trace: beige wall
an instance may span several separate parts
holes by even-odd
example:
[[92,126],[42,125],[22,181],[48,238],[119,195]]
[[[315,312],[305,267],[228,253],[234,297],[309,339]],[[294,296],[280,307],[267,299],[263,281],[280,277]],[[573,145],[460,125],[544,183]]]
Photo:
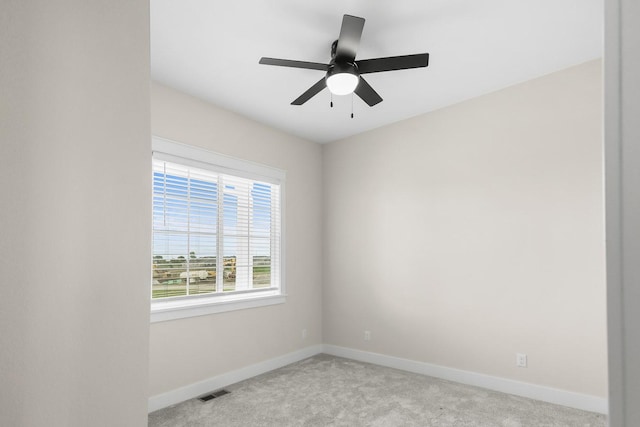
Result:
[[[288,298],[285,304],[151,324],[150,351],[150,397],[180,387],[322,342],[321,319],[322,246],[321,167],[321,146],[280,132],[158,84],[153,83],[151,96],[152,130],[154,135],[286,170],[286,205],[285,209],[286,257],[286,287]],[[303,328],[308,329],[308,337],[303,341],[300,334]]]
[[147,423],[148,302],[150,221],[149,26],[148,1],[134,0],[96,1],[77,0],[55,1],[8,1],[3,1],[0,16],[0,196],[0,287],[0,426],[45,426],[86,427],[141,426]]
[[[603,397],[607,389],[602,163],[602,81],[600,61],[594,61],[408,120],[327,145],[324,151],[324,270],[323,310],[324,342]],[[515,352],[528,354],[529,368],[515,368]],[[372,341],[363,342],[363,330],[372,331]]]

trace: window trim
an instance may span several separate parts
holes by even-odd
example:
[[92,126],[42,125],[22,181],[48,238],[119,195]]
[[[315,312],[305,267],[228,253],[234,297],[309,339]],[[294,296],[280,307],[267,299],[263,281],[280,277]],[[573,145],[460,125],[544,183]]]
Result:
[[229,156],[162,138],[153,135],[152,140],[152,158],[176,162],[186,165],[225,174],[272,183],[280,186],[280,284],[279,288],[271,288],[213,294],[197,295],[179,298],[163,299],[150,299],[150,323],[184,318],[284,303],[286,299],[285,284],[285,185],[286,171],[258,163]]

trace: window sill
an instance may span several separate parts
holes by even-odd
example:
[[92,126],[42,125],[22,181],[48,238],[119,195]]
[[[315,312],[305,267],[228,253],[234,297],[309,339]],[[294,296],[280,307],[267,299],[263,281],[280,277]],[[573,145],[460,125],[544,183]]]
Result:
[[258,296],[254,293],[250,293],[243,295],[217,295],[211,297],[164,301],[160,300],[151,300],[151,310],[150,319],[151,323],[212,314],[271,305],[281,304],[286,301],[286,295],[282,294],[277,291],[261,292]]

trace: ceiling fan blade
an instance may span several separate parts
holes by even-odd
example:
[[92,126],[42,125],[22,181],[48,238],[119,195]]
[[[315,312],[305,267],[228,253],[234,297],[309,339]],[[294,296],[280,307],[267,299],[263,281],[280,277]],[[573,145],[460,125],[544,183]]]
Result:
[[259,62],[260,64],[269,65],[291,67],[295,68],[312,69],[316,70],[327,71],[329,67],[328,64],[325,64],[313,62],[291,60],[272,58],[266,57],[262,57]]
[[429,53],[421,53],[423,54],[418,54],[379,58],[369,59],[356,61],[359,73],[362,74],[389,71],[424,67],[428,66],[429,57]]
[[370,106],[374,106],[383,100],[377,92],[360,76],[358,85],[355,90],[355,93],[365,102]]
[[290,104],[292,105],[302,105],[325,88],[327,84],[324,77],[316,83]]
[[336,59],[341,60],[345,60],[352,63],[355,59],[357,51],[360,41],[365,21],[366,19],[344,14],[341,29],[336,48]]

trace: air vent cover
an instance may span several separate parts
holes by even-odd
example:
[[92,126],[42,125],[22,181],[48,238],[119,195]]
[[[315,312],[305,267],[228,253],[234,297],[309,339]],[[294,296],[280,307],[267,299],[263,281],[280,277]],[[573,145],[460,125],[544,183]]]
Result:
[[208,394],[200,397],[199,398],[202,402],[206,402],[213,399],[217,398],[230,393],[229,391],[223,389]]

